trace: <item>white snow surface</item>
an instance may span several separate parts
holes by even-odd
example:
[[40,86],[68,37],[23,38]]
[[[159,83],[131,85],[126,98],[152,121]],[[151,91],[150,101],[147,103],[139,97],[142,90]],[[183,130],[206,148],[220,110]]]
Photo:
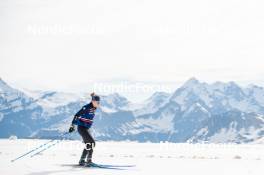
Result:
[[97,163],[117,165],[134,165],[134,167],[120,168],[123,170],[90,168],[80,167],[76,166],[80,156],[83,145],[81,141],[71,141],[65,140],[39,155],[32,158],[28,156],[12,163],[9,161],[35,147],[47,142],[47,140],[40,140],[20,139],[14,140],[0,139],[0,174],[7,175],[17,174],[30,175],[62,175],[66,174],[77,175],[89,174],[96,175],[102,174],[111,175],[119,174],[126,175],[134,174],[139,175],[159,174],[173,175],[177,174],[184,175],[192,175],[196,174],[211,175],[222,175],[224,174],[233,175],[237,174],[242,175],[261,175],[264,171],[264,144],[203,144],[173,143],[139,143],[127,141],[128,142],[98,142],[94,151],[93,161]]

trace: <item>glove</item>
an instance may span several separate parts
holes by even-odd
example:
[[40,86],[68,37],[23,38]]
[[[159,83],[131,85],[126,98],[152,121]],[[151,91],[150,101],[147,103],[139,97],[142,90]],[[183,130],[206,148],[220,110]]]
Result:
[[69,133],[70,133],[74,131],[75,131],[75,129],[74,125],[71,125],[69,129]]

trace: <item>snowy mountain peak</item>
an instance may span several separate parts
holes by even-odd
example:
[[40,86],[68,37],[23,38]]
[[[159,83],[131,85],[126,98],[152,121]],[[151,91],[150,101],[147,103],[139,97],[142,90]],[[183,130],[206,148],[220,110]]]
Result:
[[244,89],[244,93],[249,97],[254,98],[263,108],[264,106],[264,88],[262,87],[260,87],[255,85],[252,85],[248,86],[248,87]]
[[129,102],[126,97],[123,96],[117,93],[113,93],[106,96],[102,96],[102,100],[104,100],[108,102],[109,103],[118,103],[123,105],[129,103]]
[[200,84],[200,81],[197,79],[193,77],[194,78],[192,78],[185,82],[183,86],[181,87],[190,87]]
[[229,82],[227,84],[229,88],[237,89],[241,89],[238,84],[233,81]]
[[126,98],[117,93],[111,93],[113,94],[109,94],[108,97],[118,99],[126,99]]
[[249,89],[262,90],[264,90],[264,88],[253,84],[251,84],[246,87]]
[[106,111],[110,112],[114,112],[121,109],[126,108],[129,103],[129,102],[126,98],[122,96],[117,93],[112,93],[114,94],[110,94],[106,96],[100,96],[102,97],[101,104],[101,109],[106,112]]
[[4,79],[0,78],[0,87],[7,86],[8,86],[6,82],[2,80]]
[[166,98],[170,96],[170,94],[165,92],[155,92],[152,96],[147,99],[147,101],[153,101],[154,100],[155,101],[160,99],[161,98]]
[[240,89],[239,85],[232,81],[227,83],[222,82],[218,81],[214,83],[211,86],[212,89],[217,90],[223,92],[234,91],[238,90],[236,91],[241,91],[241,87]]
[[0,92],[5,93],[11,93],[15,91],[14,89],[7,84],[4,80],[0,78]]

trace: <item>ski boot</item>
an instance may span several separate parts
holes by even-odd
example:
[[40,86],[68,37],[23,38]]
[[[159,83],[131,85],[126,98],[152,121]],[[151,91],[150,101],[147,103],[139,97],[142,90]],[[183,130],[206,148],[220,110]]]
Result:
[[86,166],[86,163],[84,159],[80,159],[79,164],[81,166]]
[[85,166],[86,164],[85,160],[87,156],[88,152],[88,151],[84,149],[81,156],[79,163],[80,166]]
[[94,163],[93,163],[91,159],[87,158],[87,163],[86,161],[85,166],[90,167],[92,167]]

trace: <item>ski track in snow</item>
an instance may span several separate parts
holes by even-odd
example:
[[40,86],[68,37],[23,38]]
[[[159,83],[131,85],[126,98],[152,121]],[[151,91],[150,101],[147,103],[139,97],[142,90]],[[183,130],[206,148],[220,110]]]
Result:
[[99,164],[116,165],[120,167],[115,169],[84,168],[77,165],[83,144],[79,141],[63,141],[39,155],[32,158],[29,155],[11,164],[10,160],[15,158],[35,147],[47,142],[47,140],[32,140],[20,139],[16,140],[0,139],[0,174],[5,175],[19,174],[28,175],[62,175],[67,174],[76,175],[93,174],[91,175],[104,174],[122,174],[126,175],[135,174],[139,175],[158,174],[164,173],[173,175],[178,174],[201,174],[205,175],[209,174],[220,175],[220,174],[259,175],[263,174],[264,170],[264,144],[243,144],[239,145],[233,144],[190,144],[184,143],[180,144],[164,143],[147,143],[125,142],[97,142],[94,154],[94,162]]

